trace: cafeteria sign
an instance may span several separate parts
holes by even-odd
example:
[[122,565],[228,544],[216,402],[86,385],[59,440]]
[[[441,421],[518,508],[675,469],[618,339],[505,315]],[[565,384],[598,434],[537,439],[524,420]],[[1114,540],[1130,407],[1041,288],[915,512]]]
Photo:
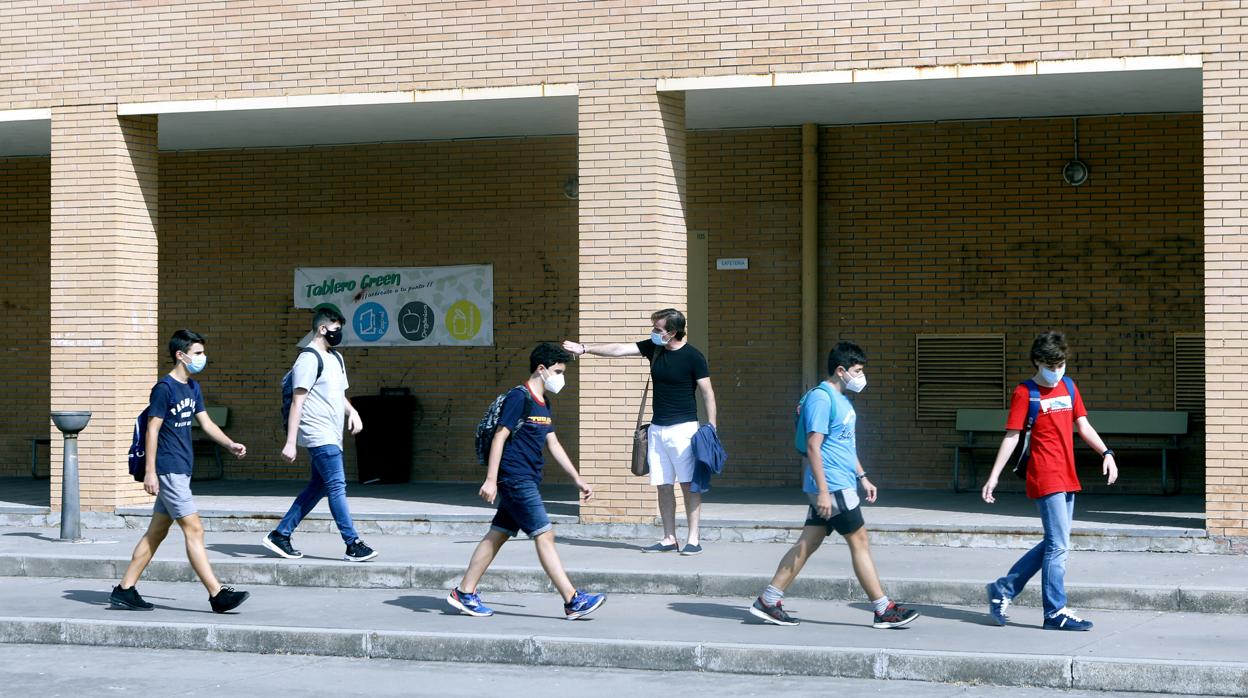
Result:
[[342,268],[296,268],[294,278],[295,307],[312,309],[327,306],[337,309],[345,318],[343,346],[491,346],[493,342],[493,294],[491,265],[472,265],[417,268],[362,267]]

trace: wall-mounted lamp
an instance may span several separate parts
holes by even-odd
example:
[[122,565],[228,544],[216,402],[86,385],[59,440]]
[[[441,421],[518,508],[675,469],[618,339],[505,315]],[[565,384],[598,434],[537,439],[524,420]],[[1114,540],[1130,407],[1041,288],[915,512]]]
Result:
[[563,186],[563,194],[569,199],[575,200],[578,199],[579,193],[579,179],[577,175],[571,175],[565,182]]
[[1074,158],[1065,164],[1062,169],[1062,176],[1064,181],[1073,186],[1079,186],[1086,182],[1089,176],[1090,171],[1086,163],[1079,159],[1078,150],[1078,121],[1076,117],[1074,120]]

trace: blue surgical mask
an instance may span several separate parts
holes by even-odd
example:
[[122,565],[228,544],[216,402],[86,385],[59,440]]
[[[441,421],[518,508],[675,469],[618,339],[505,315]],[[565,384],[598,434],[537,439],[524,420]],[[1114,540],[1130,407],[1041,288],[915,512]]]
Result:
[[204,354],[190,356],[190,361],[187,365],[187,369],[190,374],[196,374],[200,372],[205,368],[207,361],[207,356]]
[[1045,382],[1055,386],[1063,378],[1065,371],[1065,365],[1063,365],[1055,370],[1049,369],[1048,367],[1044,366],[1039,367],[1040,373]]
[[667,341],[663,339],[663,334],[657,330],[653,330],[651,334],[650,338],[653,344],[660,346],[666,345]]

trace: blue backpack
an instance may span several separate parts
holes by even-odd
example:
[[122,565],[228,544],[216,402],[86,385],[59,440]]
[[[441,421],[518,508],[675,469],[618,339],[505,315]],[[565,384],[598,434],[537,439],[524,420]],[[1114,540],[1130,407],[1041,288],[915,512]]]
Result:
[[[806,401],[816,390],[823,389],[833,401],[835,406],[834,391],[825,381],[821,381],[819,385],[807,392],[799,401],[796,408],[794,430],[794,447],[803,456],[807,455],[807,435],[803,427],[801,413]],[[831,430],[831,421],[835,415],[835,408],[829,414],[829,433]]]
[[[148,408],[145,408],[136,418],[130,448],[128,454],[128,467],[131,475],[135,481],[140,482],[144,480],[146,472],[146,437],[148,422]],[[168,381],[173,379],[166,375],[157,384]],[[196,390],[195,381],[189,380],[192,391]]]
[[[1029,402],[1027,418],[1020,442],[1011,457],[1015,464],[1012,470],[1019,478],[1025,479],[1030,457],[1030,433],[1039,413],[1041,400],[1038,384],[1033,379],[1028,379],[1019,385],[1025,385],[1029,392]],[[1064,375],[1062,380],[1072,401],[1072,416],[1075,391],[1074,380]]]
[[[520,419],[514,426],[509,427],[510,431],[508,440],[526,423],[531,413],[533,401],[528,389],[523,386],[518,386],[497,396],[492,402],[476,428],[475,437],[475,450],[479,464],[484,465],[488,464],[488,458],[494,435],[497,429],[503,403],[512,390],[521,389],[525,396],[525,402]],[[550,406],[550,399],[548,395],[545,400]]]
[[[281,424],[284,430],[289,430],[289,416],[294,393],[293,376],[293,366],[282,378],[282,405],[281,410],[282,420]],[[320,352],[310,347],[304,347],[298,354],[311,353],[317,358],[317,370],[313,385],[322,375],[324,367]],[[345,364],[342,355],[332,349],[330,351],[338,360],[345,375]]]

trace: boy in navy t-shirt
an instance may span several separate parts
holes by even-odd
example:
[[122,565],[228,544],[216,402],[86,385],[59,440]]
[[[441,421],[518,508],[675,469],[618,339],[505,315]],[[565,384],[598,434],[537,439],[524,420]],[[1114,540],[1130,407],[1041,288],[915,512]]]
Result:
[[190,483],[194,459],[191,430],[193,422],[198,422],[204,433],[239,458],[246,454],[246,446],[231,440],[208,416],[199,384],[189,377],[203,370],[207,361],[203,336],[188,330],[178,330],[169,343],[169,353],[176,366],[152,388],[146,415],[148,422],[145,447],[146,469],[143,485],[146,492],[156,497],[149,527],[133,551],[132,559],[120,583],[109,594],[112,607],[133,610],[151,610],[154,606],[139,595],[135,585],[176,519],[183,531],[188,559],[209,593],[210,606],[214,612],[223,613],[235,608],[248,598],[249,594],[221,585],[209,564],[204,543],[203,528],[192,497]]
[[593,612],[605,602],[605,595],[586,593],[575,588],[569,580],[556,550],[554,533],[538,488],[542,478],[543,450],[547,446],[556,462],[571,476],[587,501],[592,495],[592,488],[582,479],[556,437],[546,394],[556,394],[564,387],[566,364],[572,356],[554,344],[542,343],[530,355],[530,375],[526,382],[508,392],[504,400],[489,452],[487,476],[479,492],[480,498],[499,507],[489,530],[475,550],[461,583],[448,595],[447,602],[465,614],[479,617],[493,615],[494,611],[483,603],[476,592],[478,583],[505,542],[522,530],[534,541],[540,562],[564,601],[565,617],[572,621]]

